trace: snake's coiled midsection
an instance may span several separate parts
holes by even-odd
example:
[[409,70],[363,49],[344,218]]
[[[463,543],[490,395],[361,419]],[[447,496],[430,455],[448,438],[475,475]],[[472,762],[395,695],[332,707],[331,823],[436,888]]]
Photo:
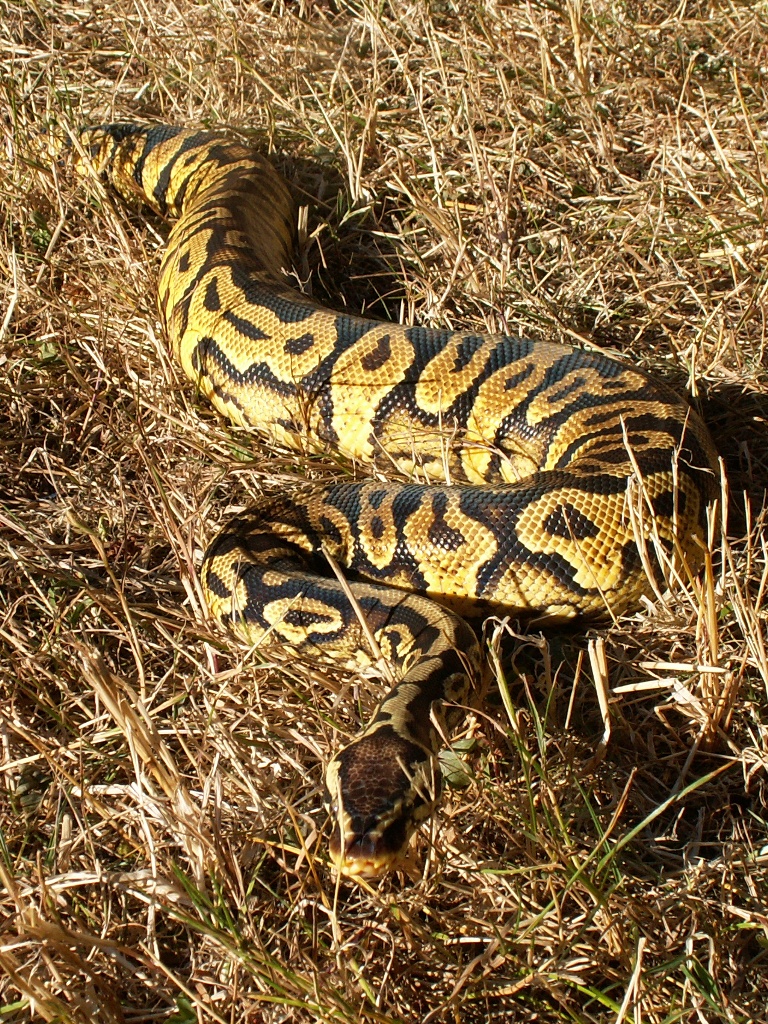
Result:
[[[158,212],[175,219],[160,271],[159,308],[172,350],[196,386],[227,417],[297,451],[331,447],[374,471],[375,480],[336,484],[305,495],[267,497],[218,536],[205,555],[201,575],[211,613],[255,643],[271,640],[349,663],[387,658],[401,677],[364,732],[332,759],[325,777],[336,815],[332,856],[347,873],[374,873],[392,862],[435,800],[429,767],[446,728],[472,698],[480,673],[480,647],[460,612],[495,609],[541,621],[617,614],[631,607],[648,587],[646,568],[660,559],[698,565],[706,537],[707,506],[716,491],[716,457],[705,427],[684,401],[637,369],[602,354],[519,338],[401,326],[329,311],[287,285],[294,230],[293,204],[287,186],[271,165],[248,146],[218,133],[116,124],[83,130],[84,151],[124,195],[137,194]],[[328,571],[327,556],[352,572],[358,581],[343,585]]]

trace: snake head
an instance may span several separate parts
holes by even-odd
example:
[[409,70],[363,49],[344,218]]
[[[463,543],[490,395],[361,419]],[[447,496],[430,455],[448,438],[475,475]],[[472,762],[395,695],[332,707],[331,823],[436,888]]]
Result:
[[424,748],[401,735],[389,724],[381,724],[340,751],[329,763],[325,779],[335,825],[330,844],[331,858],[341,873],[348,876],[376,877],[397,867],[405,860],[409,841],[415,829],[434,809],[439,789],[439,773],[433,778],[431,754]]

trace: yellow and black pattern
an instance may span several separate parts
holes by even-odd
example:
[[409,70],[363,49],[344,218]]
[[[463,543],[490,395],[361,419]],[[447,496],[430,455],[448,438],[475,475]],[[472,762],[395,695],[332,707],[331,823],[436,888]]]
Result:
[[481,670],[476,636],[459,614],[490,608],[543,621],[619,613],[634,605],[647,586],[639,545],[651,538],[674,558],[698,565],[706,533],[706,506],[716,491],[716,457],[705,427],[684,401],[639,370],[601,354],[527,339],[402,326],[329,311],[287,285],[295,222],[289,188],[271,165],[248,146],[215,132],[115,124],[83,130],[80,138],[91,163],[125,196],[135,194],[174,222],[160,271],[159,307],[170,344],[189,377],[224,415],[298,451],[330,447],[398,482],[339,483],[300,498],[264,498],[256,509],[233,523],[209,547],[200,572],[210,611],[252,641],[273,640],[352,664],[374,656],[346,590],[328,572],[324,552],[365,581],[349,585],[381,654],[394,664],[401,678],[364,732],[331,761],[325,778],[335,811],[334,859],[348,873],[374,873],[392,862],[435,800],[429,765],[442,740],[437,708],[470,702]]

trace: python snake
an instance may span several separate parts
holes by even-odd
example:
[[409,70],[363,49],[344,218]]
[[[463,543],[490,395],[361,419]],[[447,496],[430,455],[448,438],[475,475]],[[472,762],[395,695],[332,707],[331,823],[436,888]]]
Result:
[[[289,188],[269,162],[250,147],[222,133],[128,124],[83,128],[78,169],[105,173],[122,196],[137,196],[173,223],[159,273],[159,311],[172,351],[199,390],[234,424],[247,425],[281,446],[302,452],[329,448],[371,469],[372,480],[333,483],[305,495],[267,495],[247,514],[230,523],[205,553],[200,576],[211,614],[253,643],[276,642],[346,664],[388,659],[399,678],[362,733],[330,760],[325,777],[335,820],[331,857],[347,874],[377,874],[398,862],[416,826],[434,806],[433,757],[477,690],[481,671],[480,644],[460,614],[494,610],[539,621],[603,617],[630,609],[648,588],[646,568],[655,552],[694,568],[700,563],[706,536],[707,507],[716,492],[717,460],[705,427],[685,401],[638,369],[602,354],[524,338],[397,325],[328,310],[288,284],[296,220]],[[329,572],[326,554],[349,571],[354,581],[345,585]]]

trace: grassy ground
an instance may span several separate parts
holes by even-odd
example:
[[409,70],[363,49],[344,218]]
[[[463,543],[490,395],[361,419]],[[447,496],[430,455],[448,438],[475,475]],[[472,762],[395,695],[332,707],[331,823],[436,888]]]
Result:
[[[768,108],[768,5],[704,0],[530,0],[526,2],[300,3],[0,0],[2,283],[0,378],[0,1021],[276,1022],[748,1022],[768,1017],[766,613],[768,438],[765,299]],[[728,471],[727,531],[703,580],[647,606],[640,614],[589,634],[526,636],[505,623],[487,628],[490,663],[499,683],[459,744],[467,775],[418,841],[419,871],[372,885],[339,883],[327,868],[321,764],[373,707],[378,687],[291,658],[239,649],[204,619],[194,575],[201,548],[228,514],[263,489],[335,474],[333,459],[302,461],[221,424],[168,361],[156,319],[153,284],[165,228],[40,155],[42,129],[134,118],[243,129],[271,153],[310,212],[297,272],[328,303],[388,317],[597,343],[626,353],[693,397],[710,426]],[[611,733],[603,753],[599,688],[608,689]]]

